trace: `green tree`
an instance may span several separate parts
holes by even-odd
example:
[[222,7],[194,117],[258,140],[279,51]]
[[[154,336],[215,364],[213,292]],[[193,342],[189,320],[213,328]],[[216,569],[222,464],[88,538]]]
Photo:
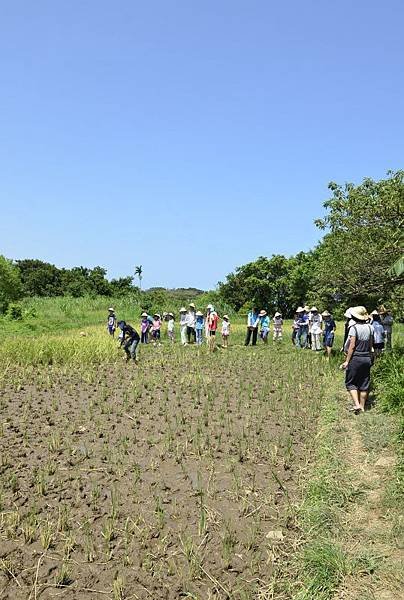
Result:
[[61,295],[61,271],[56,266],[49,263],[34,259],[16,260],[16,264],[20,272],[23,289],[23,294],[27,296],[56,296]]
[[403,275],[391,270],[391,265],[403,255],[404,249],[403,227],[404,223],[404,171],[389,172],[386,179],[377,181],[367,178],[360,185],[356,186],[350,183],[343,186],[333,183],[328,184],[333,196],[323,204],[327,211],[326,217],[315,221],[317,226],[327,232],[317,249],[316,267],[313,272],[313,288],[319,297],[331,303],[336,297],[346,304],[364,304],[370,307],[388,299],[396,288],[404,282]]
[[22,295],[22,287],[20,275],[18,268],[13,264],[11,260],[6,259],[3,255],[0,255],[0,313],[6,313],[9,303],[20,299]]

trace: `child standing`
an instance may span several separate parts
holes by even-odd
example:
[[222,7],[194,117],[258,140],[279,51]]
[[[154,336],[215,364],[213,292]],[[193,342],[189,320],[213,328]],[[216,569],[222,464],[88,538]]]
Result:
[[148,342],[148,334],[150,325],[148,317],[148,314],[144,311],[141,316],[142,317],[140,326],[141,332],[141,343],[143,344],[147,344]]
[[156,345],[160,345],[161,331],[161,319],[160,314],[156,313],[155,313],[153,317],[153,320],[151,328],[151,333],[153,340],[153,344]]
[[309,330],[311,334],[311,344],[312,350],[317,351],[321,350],[322,321],[323,321],[322,316],[318,313],[318,309],[314,306],[310,309],[309,325]]
[[197,311],[195,317],[195,324],[196,342],[197,346],[202,344],[203,336],[203,331],[205,326],[205,322],[203,314],[201,311]]
[[168,319],[167,328],[168,338],[170,339],[171,343],[174,343],[175,336],[174,331],[175,325],[174,314],[172,313],[168,313]]
[[385,345],[385,338],[386,336],[384,328],[381,322],[380,316],[378,311],[374,310],[371,314],[374,339],[373,347],[374,349],[375,358],[380,356],[384,349]]
[[[292,324],[292,337],[291,337],[293,345],[297,345],[298,334],[300,326],[299,322],[300,318],[300,314],[296,310]],[[299,307],[298,311],[301,308]]]
[[273,339],[274,341],[278,341],[282,340],[283,322],[282,316],[280,312],[276,312],[274,316],[274,328]]
[[222,347],[224,348],[228,348],[228,341],[230,333],[230,323],[228,315],[224,315],[223,317],[222,326]]
[[179,312],[180,312],[180,326],[181,342],[183,346],[187,346],[187,325],[188,321],[187,316],[187,312],[186,308],[182,307]]
[[113,306],[108,309],[107,328],[108,332],[113,338],[115,332],[117,323],[116,318],[116,317]]
[[219,318],[213,306],[212,307],[209,314],[209,321],[208,325],[209,329],[209,338],[208,342],[210,351],[213,352],[215,349],[215,338],[218,324],[218,320]]
[[260,336],[265,345],[266,344],[268,343],[268,338],[270,330],[270,319],[266,311],[265,310],[261,310],[259,314],[260,322]]
[[321,316],[323,317],[324,326],[324,330],[323,345],[329,361],[329,357],[330,358],[334,341],[334,337],[336,328],[336,324],[330,313],[328,311],[324,311]]

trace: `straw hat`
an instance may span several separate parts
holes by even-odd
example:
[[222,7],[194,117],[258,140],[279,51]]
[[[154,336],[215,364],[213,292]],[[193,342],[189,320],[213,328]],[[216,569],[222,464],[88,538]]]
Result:
[[223,319],[227,319],[228,320],[229,319],[228,315],[223,315]]
[[382,304],[379,308],[379,314],[386,314],[388,312],[385,306],[383,305]]
[[376,309],[374,310],[369,314],[374,315],[379,315],[378,309],[377,311]]
[[169,311],[168,316],[174,317],[174,315],[171,311],[170,313]]
[[114,312],[114,309],[115,308],[111,307],[107,310],[110,312]]
[[152,316],[157,317],[160,319],[161,317],[159,313],[156,313]]
[[330,316],[332,315],[326,310],[321,313],[323,317]]
[[303,310],[306,312],[310,312],[310,309],[308,305],[305,305]]
[[280,312],[276,312],[274,315],[274,317],[277,317],[282,316]]
[[349,308],[345,311],[344,316],[346,319],[350,319],[351,317],[351,308]]
[[267,311],[263,310],[262,309],[259,313],[259,316],[265,316],[267,313]]
[[369,319],[369,315],[365,307],[363,306],[359,306],[351,308],[351,316],[355,319],[361,321],[366,321]]
[[213,308],[212,304],[208,304],[206,308],[208,310],[212,310]]
[[185,307],[181,307],[179,311],[180,313],[185,312],[187,312],[187,309]]
[[318,311],[317,307],[313,306],[310,310],[310,312],[318,312]]
[[140,315],[143,317],[148,317],[148,314],[145,312],[144,312]]
[[191,303],[190,302],[189,307],[194,308],[195,308],[195,304],[193,303]]
[[197,311],[196,314],[196,316],[203,316],[203,313],[201,311]]
[[304,312],[305,309],[303,307],[299,306],[296,310],[295,312],[298,313]]

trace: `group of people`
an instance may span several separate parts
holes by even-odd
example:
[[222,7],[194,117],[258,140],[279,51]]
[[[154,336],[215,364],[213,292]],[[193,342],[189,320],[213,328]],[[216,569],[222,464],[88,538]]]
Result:
[[[167,335],[172,344],[175,340],[175,314],[171,312],[161,314],[157,313],[150,315],[146,312],[141,313],[140,335],[134,327],[123,321],[118,321],[113,307],[109,307],[108,311],[107,328],[110,335],[114,337],[116,329],[120,329],[119,338],[120,344],[126,352],[127,358],[137,361],[137,349],[139,343],[146,344],[150,341],[155,345],[160,345],[161,333],[163,322],[167,322]],[[216,334],[219,326],[219,318],[222,322],[221,327],[222,347],[227,349],[230,332],[230,321],[227,314],[220,318],[212,303],[207,306],[205,314],[196,310],[195,303],[190,303],[188,308],[182,307],[179,312],[180,337],[182,345],[194,344],[201,346],[205,338],[211,352],[215,347]]]

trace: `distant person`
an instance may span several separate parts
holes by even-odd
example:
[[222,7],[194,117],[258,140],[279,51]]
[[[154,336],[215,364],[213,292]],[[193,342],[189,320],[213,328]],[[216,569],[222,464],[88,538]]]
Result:
[[179,312],[180,312],[180,330],[181,342],[183,346],[187,346],[187,322],[188,324],[187,315],[187,309],[184,307],[182,307]]
[[292,325],[292,333],[291,337],[292,343],[293,345],[297,345],[297,339],[300,326],[299,325],[299,314],[296,310],[293,320]]
[[140,326],[141,334],[141,343],[143,344],[147,344],[148,342],[149,328],[150,330],[150,323],[148,318],[148,314],[144,311],[141,315],[141,322]]
[[224,348],[228,348],[228,342],[230,334],[230,323],[228,315],[223,315],[222,326],[222,331],[221,329],[222,337],[222,347]]
[[198,346],[202,345],[203,339],[203,334],[205,326],[205,320],[202,312],[201,311],[197,311],[195,315],[195,325],[196,343]]
[[385,344],[386,350],[392,350],[392,329],[394,321],[393,317],[390,311],[383,305],[379,309],[380,319],[385,332]]
[[212,353],[215,350],[216,340],[215,338],[218,325],[218,321],[219,319],[218,315],[213,306],[212,307],[209,314],[209,320],[208,324],[209,330],[209,348]]
[[161,333],[161,317],[159,313],[155,313],[153,316],[153,320],[152,325],[150,331],[153,341],[154,345],[160,345]]
[[259,313],[260,332],[260,336],[264,344],[268,344],[268,338],[270,330],[270,318],[266,310],[262,309]]
[[125,352],[127,357],[127,361],[133,359],[137,364],[137,348],[140,341],[140,337],[137,331],[129,324],[124,321],[119,321],[118,326],[121,330],[122,335],[120,344],[123,348]]
[[107,329],[109,333],[112,337],[114,337],[117,324],[117,322],[115,312],[113,307],[110,307],[108,310],[107,325]]
[[187,319],[187,339],[188,343],[194,342],[196,341],[195,322],[196,317],[195,308],[195,304],[190,302],[189,307],[186,315]]
[[331,355],[334,342],[336,328],[336,324],[330,313],[326,309],[321,315],[323,318],[324,329],[323,336],[324,334],[323,341],[323,345],[328,361]]
[[366,308],[362,306],[350,308],[351,318],[354,324],[350,326],[348,333],[348,342],[346,359],[340,367],[346,370],[345,379],[345,385],[351,396],[354,404],[353,409],[356,413],[364,411],[369,392],[373,347],[373,331],[372,326],[368,323],[369,317]]
[[167,322],[167,334],[169,339],[173,344],[175,340],[175,321],[174,314],[170,312],[167,316],[168,321]]
[[209,344],[209,320],[210,312],[212,311],[213,307],[213,305],[212,304],[208,304],[206,309],[205,326],[205,335],[206,343]]
[[309,325],[309,329],[311,336],[311,346],[312,350],[317,351],[322,350],[321,344],[322,326],[322,317],[319,313],[317,307],[313,306],[310,310]]
[[345,352],[345,354],[347,350],[346,347],[348,338],[348,334],[350,326],[353,324],[351,316],[351,308],[349,308],[345,311],[344,316],[345,320],[344,325],[344,333],[343,344],[341,350],[341,352]]
[[304,311],[307,317],[308,321],[308,325],[306,347],[307,349],[311,349],[312,345],[311,330],[311,321],[310,323],[311,317],[311,311],[309,306],[305,305],[304,307]]
[[305,349],[307,346],[308,335],[309,323],[309,319],[308,314],[303,307],[299,307],[296,309],[296,313],[298,316],[297,322],[298,328],[296,336],[296,347]]
[[274,341],[278,341],[282,340],[283,328],[283,320],[282,315],[281,313],[277,311],[274,315],[273,324],[273,339]]
[[257,342],[258,331],[259,321],[259,314],[257,308],[253,307],[249,312],[247,316],[247,332],[245,342],[245,346],[248,346],[252,336],[252,345],[255,346]]
[[386,336],[384,328],[381,322],[381,319],[378,311],[374,310],[371,314],[373,331],[374,333],[374,343],[373,343],[375,358],[380,356],[384,350],[385,344],[385,338]]

